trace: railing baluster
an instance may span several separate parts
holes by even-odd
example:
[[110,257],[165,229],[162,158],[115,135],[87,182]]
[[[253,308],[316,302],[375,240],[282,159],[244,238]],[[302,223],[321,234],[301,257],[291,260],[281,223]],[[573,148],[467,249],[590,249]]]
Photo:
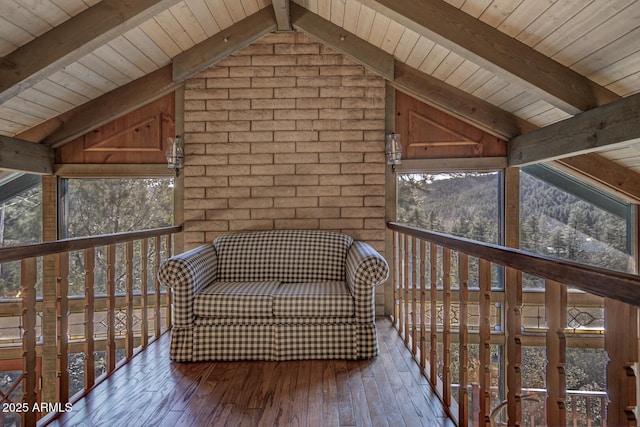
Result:
[[565,360],[566,356],[566,342],[564,333],[567,323],[567,289],[558,283],[547,279],[545,289],[546,320],[548,329],[546,337],[547,369],[546,375],[547,381],[547,424],[553,426],[566,424],[566,410],[565,406],[566,392]]
[[[171,329],[172,325],[172,290],[169,286],[165,288],[166,296],[166,330]],[[172,244],[171,235],[169,234],[165,236],[166,240],[166,258],[172,257]]]
[[412,277],[411,283],[412,289],[411,306],[412,314],[411,318],[412,326],[411,332],[412,350],[414,357],[418,354],[418,315],[419,317],[418,308],[418,298],[419,274],[419,268],[420,268],[417,255],[417,241],[414,236],[411,240]]
[[116,364],[116,343],[115,336],[116,334],[115,325],[116,297],[115,299],[116,289],[115,267],[116,259],[116,245],[107,245],[107,374],[111,373],[115,370]]
[[411,263],[410,246],[410,236],[405,235],[404,244],[404,267],[403,290],[403,294],[404,328],[404,338],[405,344],[408,348],[411,330],[410,325],[409,291]]
[[95,248],[89,248],[84,250],[85,280],[85,364],[84,385],[86,390],[90,389],[95,383],[95,342],[94,338],[95,288]]
[[133,319],[134,312],[133,295],[133,262],[134,248],[133,241],[128,241],[125,246],[126,267],[125,294],[126,318],[125,354],[127,359],[133,358],[134,342]]
[[443,384],[443,401],[447,408],[451,408],[451,275],[451,251],[447,248],[443,248],[443,356],[443,376],[442,380]]
[[149,342],[148,306],[148,258],[149,254],[148,251],[149,247],[147,238],[141,240],[141,344],[143,348],[146,348]]
[[522,273],[507,267],[505,288],[506,300],[506,329],[507,339],[506,344],[507,366],[506,373],[507,395],[507,416],[509,421],[513,423],[521,423],[522,411],[521,399],[522,395],[521,388],[522,384],[520,371],[522,352],[521,340],[522,312]]
[[158,235],[155,239],[155,253],[154,272],[155,294],[155,313],[154,311],[155,319],[154,323],[155,335],[156,339],[160,337],[161,333],[161,306],[160,283],[158,277],[159,270],[161,257],[160,255],[161,249],[161,239]]
[[458,425],[467,425],[469,418],[468,366],[469,358],[468,343],[469,339],[468,324],[468,304],[469,300],[468,281],[469,272],[468,255],[464,253],[459,253],[458,258],[459,286],[459,363],[459,395],[458,402],[459,408]]
[[438,248],[433,242],[430,246],[430,318],[430,372],[429,379],[432,385],[436,388],[438,379],[437,374],[437,292],[437,262]]
[[69,317],[68,294],[69,258],[69,253],[65,252],[57,255],[57,323],[58,333],[57,337],[58,345],[58,364],[57,368],[59,401],[63,404],[69,402],[69,383],[68,360],[69,333],[68,331]]
[[[23,354],[23,371],[24,375],[23,390],[23,402],[27,403],[29,408],[33,408],[37,401],[37,374],[36,367],[37,363],[36,348],[36,321],[37,317],[36,308],[36,291],[35,287],[37,280],[37,262],[35,258],[28,258],[21,261],[22,310],[22,315],[24,330],[22,342]],[[30,426],[36,424],[37,416],[37,411],[27,411],[23,413],[23,425]]]
[[427,326],[425,321],[426,319],[427,295],[426,286],[427,279],[426,260],[426,243],[424,240],[420,240],[420,272],[419,274],[421,287],[420,292],[420,366],[423,373],[426,369],[427,353],[427,345],[426,332]]
[[481,394],[480,399],[480,425],[486,426],[490,426],[491,398],[491,350],[490,346],[491,342],[491,326],[490,322],[491,310],[491,262],[480,258],[479,265],[479,308],[480,320],[479,337],[480,341],[479,346],[480,376],[479,374],[480,390]]

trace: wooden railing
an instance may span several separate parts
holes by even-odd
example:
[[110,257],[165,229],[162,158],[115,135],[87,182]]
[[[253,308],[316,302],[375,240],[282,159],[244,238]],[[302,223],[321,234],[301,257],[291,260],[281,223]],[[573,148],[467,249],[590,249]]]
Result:
[[[7,409],[14,408],[22,417],[22,425],[35,425],[38,419],[49,413],[49,418],[79,398],[171,327],[171,289],[162,289],[156,276],[161,262],[172,255],[172,235],[182,231],[181,225],[142,231],[73,239],[16,247],[0,248],[0,264],[19,261],[21,274],[21,291],[17,298],[0,300],[0,317],[3,325],[18,320],[18,334],[4,333],[0,337],[0,370],[6,371],[17,360],[22,359],[22,375],[14,379],[15,384],[23,383],[21,400],[13,400],[10,393],[1,393],[0,402]],[[76,356],[71,362],[79,361],[83,366],[70,366],[70,356]],[[82,383],[72,385],[71,375]],[[70,296],[71,284],[76,291]],[[2,331],[11,331],[6,326]],[[9,416],[3,411],[2,417]]]
[[[546,362],[543,424],[552,426],[573,425],[580,415],[570,402],[578,397],[566,388],[566,359],[568,347],[604,348],[608,357],[606,394],[608,406],[601,409],[602,425],[637,425],[638,399],[638,308],[640,304],[640,277],[559,260],[495,245],[481,243],[393,223],[387,223],[394,235],[394,324],[449,413],[458,425],[489,426],[496,422],[491,413],[500,405],[506,425],[530,425],[527,418],[530,414],[524,404],[530,393],[522,387],[522,364],[523,346],[546,347]],[[568,324],[568,314],[583,307],[602,312],[602,327],[589,328]],[[545,279],[543,292],[522,292],[523,272]],[[536,327],[525,314],[533,306],[537,306],[539,319]],[[476,387],[475,396],[471,396],[472,382]]]

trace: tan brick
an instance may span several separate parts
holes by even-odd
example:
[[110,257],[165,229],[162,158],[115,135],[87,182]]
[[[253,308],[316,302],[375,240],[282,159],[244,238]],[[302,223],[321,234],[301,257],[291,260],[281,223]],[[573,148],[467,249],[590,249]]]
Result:
[[288,219],[280,220],[276,219],[274,222],[274,228],[277,229],[314,229],[319,229],[319,219]]
[[374,141],[346,141],[341,143],[341,151],[346,152],[384,152],[384,134],[382,134],[380,140]]
[[319,175],[340,174],[340,165],[336,164],[302,164],[300,165],[296,165],[296,174],[301,175]]
[[206,88],[249,88],[251,85],[251,78],[232,77],[234,78],[213,78],[207,79],[206,84]]
[[227,132],[250,131],[250,121],[235,121],[227,120],[225,121],[216,121],[206,122],[206,127],[207,131],[212,132]]
[[184,148],[186,156],[193,155],[197,155],[204,154],[206,151],[206,144],[190,143],[189,144],[185,144]]
[[359,99],[364,97],[364,88],[360,87],[324,87],[320,89],[320,97],[325,97],[344,98],[348,99],[352,98]]
[[185,99],[192,100],[209,100],[213,99],[217,100],[228,99],[229,93],[228,89],[214,89],[216,90],[208,89],[191,89],[189,90],[185,90]]
[[[189,245],[190,244],[195,247],[196,246],[205,242],[205,235],[203,232],[189,231],[190,232],[185,231],[184,236],[185,240],[185,245]],[[186,224],[185,223],[185,230],[190,226]]]
[[273,199],[274,207],[288,208],[305,207],[318,207],[318,197],[277,197]]
[[379,130],[377,131],[364,131],[364,141],[370,141],[375,142],[381,144],[383,148],[384,147],[384,143],[386,136],[384,131],[383,130]]
[[318,44],[304,44],[296,43],[294,44],[290,43],[282,44],[275,44],[275,51],[274,51],[276,55],[287,55],[291,54],[295,55],[306,54],[319,54],[320,48]]
[[269,230],[273,229],[273,220],[236,220],[234,221],[229,221],[229,231],[250,231],[265,230]]
[[293,218],[295,215],[295,209],[291,208],[272,208],[268,209],[251,209],[251,219],[270,219]]
[[295,208],[295,214],[296,218],[340,218],[340,208]]
[[275,76],[315,76],[319,75],[319,67],[315,66],[290,66],[288,67],[277,67],[275,70]]
[[339,108],[341,101],[339,98],[300,98],[296,100],[296,108],[301,109],[308,109]]
[[214,209],[206,211],[206,220],[225,220],[246,219],[250,219],[250,209]]
[[239,50],[236,54],[239,55],[250,55],[248,56],[257,55],[274,55],[274,48],[273,44],[260,44],[254,43]]
[[236,165],[245,165],[268,164],[274,164],[274,156],[268,153],[260,154],[251,153],[249,154],[235,154],[229,155],[229,164]]
[[385,101],[384,98],[371,98],[363,97],[361,98],[357,97],[351,98],[352,97],[342,99],[342,108],[356,108],[375,109],[384,108]]
[[190,166],[192,167],[185,168],[184,172],[185,176],[204,176],[206,171],[204,166]]
[[218,66],[223,67],[249,66],[251,65],[251,56],[240,56],[232,55],[221,60],[217,64]]
[[188,204],[190,209],[208,210],[209,209],[224,209],[228,208],[228,203],[227,199],[216,199],[211,198],[207,199],[195,199],[189,200]]
[[341,128],[344,130],[384,130],[384,121],[378,120],[341,120]]
[[320,140],[333,141],[363,141],[363,131],[320,131]]
[[359,207],[363,206],[363,197],[319,197],[319,206],[326,207]]
[[340,142],[335,141],[331,142],[325,141],[319,142],[296,142],[296,152],[333,152],[340,151]]
[[194,78],[186,81],[184,86],[186,90],[191,89],[202,89],[206,88],[206,79],[202,78]]
[[[311,120],[314,119],[318,119],[318,109],[283,109],[279,110],[274,110],[274,119],[278,120],[295,119],[293,120],[303,119],[307,119]],[[295,106],[295,100],[293,100]]]
[[318,153],[289,153],[285,154],[276,154],[273,161],[277,164],[284,164],[291,163],[295,164],[314,163],[318,163]]
[[269,198],[252,197],[248,198],[233,198],[229,199],[229,208],[234,209],[240,208],[240,209],[263,208],[270,208],[274,206],[274,198]]
[[296,195],[302,197],[311,197],[332,196],[336,196],[340,195],[341,190],[339,186],[299,186],[297,188]]
[[363,175],[353,174],[337,174],[335,175],[324,175],[320,176],[320,185],[361,185],[364,183],[364,179]]
[[250,197],[250,188],[246,187],[221,187],[217,188],[206,188],[206,197],[210,199],[215,198],[223,199],[227,201],[226,199],[233,197]]
[[241,89],[229,89],[229,98],[232,99],[269,99],[274,97],[274,89],[270,88],[245,88]]
[[320,219],[320,229],[331,230],[356,229],[361,229],[363,226],[363,219],[345,219],[337,218],[335,219]]
[[206,107],[206,102],[203,100],[187,100],[189,99],[185,100],[185,111],[193,111],[204,110]]
[[378,76],[370,75],[365,76],[343,76],[341,79],[341,85],[345,87],[351,86],[372,87],[384,87],[386,83],[384,78]]
[[252,197],[291,197],[295,196],[296,192],[296,187],[292,186],[280,186],[258,187],[257,186],[251,188]]
[[184,129],[185,133],[189,133],[196,132],[194,133],[203,132],[207,129],[204,122],[185,122],[184,125]]
[[[287,109],[291,109],[295,108],[295,99],[252,99],[251,102],[251,109],[256,110],[268,109],[275,110]],[[279,117],[282,118],[290,118],[288,117]]]
[[274,186],[274,176],[265,176],[253,175],[251,176],[235,176],[229,177],[229,185],[232,186]]
[[351,75],[354,76],[361,76],[365,74],[365,70],[363,66],[359,65],[344,65],[340,66],[326,66],[320,68],[320,75],[341,76]]
[[201,78],[224,78],[229,76],[230,69],[227,67],[217,66],[213,66],[199,73],[196,77]]
[[206,101],[206,110],[246,110],[250,108],[251,104],[250,100],[246,99],[236,99],[232,100],[210,100]]
[[299,131],[274,131],[274,135],[273,137],[275,141],[284,141],[282,142],[291,141],[297,142],[300,141],[318,141],[318,132],[313,130],[309,131]]
[[206,147],[206,154],[227,154],[248,153],[250,152],[251,144],[249,143],[235,143],[223,142],[225,143],[208,144]]
[[379,185],[372,186],[362,185],[360,186],[345,186],[341,187],[341,194],[344,196],[380,196],[384,195],[385,191],[384,187]]
[[[320,119],[340,120],[358,120],[363,119],[365,114],[365,110],[361,109],[343,109],[339,108],[340,102],[338,102],[338,106],[329,108],[324,108],[320,107],[319,116]],[[327,98],[325,99],[338,100],[338,98]]]
[[274,76],[274,66],[263,66],[261,67],[255,66],[251,67],[233,67],[229,68],[229,73],[230,77],[269,77]]
[[341,210],[340,216],[344,218],[377,218],[384,217],[385,213],[385,207],[343,207]]
[[351,235],[355,240],[360,240],[367,241],[373,248],[382,253],[384,252],[384,230],[377,230],[357,229],[355,230],[345,230],[344,232]]
[[186,111],[184,117],[186,122],[194,121],[198,122],[199,121],[204,122],[208,121],[225,120],[229,119],[229,111]]
[[267,109],[261,110],[236,110],[228,112],[229,116],[229,120],[249,120],[253,121],[268,120],[273,120],[273,110]]
[[196,187],[197,188],[186,188],[185,191],[185,199],[203,199],[205,196],[205,192],[204,188],[200,188]]
[[296,77],[255,77],[251,79],[251,86],[255,88],[275,88],[296,87]]
[[204,210],[185,210],[184,215],[184,220],[185,222],[192,221],[202,221],[206,219]]
[[295,152],[296,143],[290,142],[271,142],[269,143],[255,143],[251,144],[251,153],[278,153]]
[[333,55],[329,54],[321,55],[299,55],[297,58],[297,65],[318,65],[323,66],[338,65],[342,65],[345,61],[344,56],[335,54]]
[[384,87],[365,87],[365,91],[364,96],[368,98],[370,97],[373,98],[378,98],[383,99],[385,96],[386,91]]
[[251,57],[251,65],[256,66],[289,66],[296,65],[296,55],[279,55],[277,56],[255,56]]
[[[376,174],[369,174],[365,175],[365,184],[368,185],[376,185],[374,184],[383,185],[385,184],[385,175],[381,172],[382,173]],[[382,170],[382,166],[380,169]]]
[[209,144],[223,142],[228,142],[228,132],[206,132],[204,133],[189,133],[185,134],[185,144],[196,143],[202,143]]
[[186,166],[199,165],[226,165],[228,162],[228,157],[225,155],[200,155],[198,156],[187,156],[185,160]]
[[254,44],[267,44],[288,43],[292,43],[292,37],[295,41],[295,33],[285,32],[272,32],[255,41]]
[[341,173],[345,173],[378,174],[383,174],[385,166],[384,163],[340,163],[341,169]]
[[217,166],[207,166],[206,172],[208,176],[224,176],[241,175],[245,175],[249,174],[250,170],[250,165],[219,165]]
[[261,121],[256,121],[252,122],[251,127],[252,130],[257,131],[271,130],[275,131],[290,130],[296,130],[296,121],[292,120],[265,120]]
[[319,185],[319,175],[279,175],[275,177],[275,185],[294,185],[298,186],[309,185]]
[[364,206],[373,207],[373,206],[384,207],[385,205],[385,197],[381,196],[368,196],[364,198]]
[[386,116],[385,115],[385,110],[383,109],[367,109],[365,110],[364,111],[364,118],[367,120],[384,120]]
[[[320,153],[319,160],[320,163],[356,163],[363,162],[364,157],[363,153],[349,152],[333,152],[331,153]],[[356,172],[350,172],[353,173],[358,173]]]
[[251,165],[251,175],[289,175],[295,173],[295,165],[291,164],[281,165],[283,164],[275,164],[271,165]]
[[229,135],[229,142],[256,142],[273,141],[273,132],[267,131],[249,131],[247,132],[231,132]]
[[371,230],[385,230],[386,228],[386,222],[384,218],[365,218],[365,228]]
[[215,177],[201,176],[196,177],[186,177],[184,182],[185,188],[206,187],[224,187],[228,186],[229,182],[229,178],[225,176]]
[[273,94],[275,98],[317,98],[319,93],[319,88],[311,87],[299,87],[295,88],[275,88]]
[[341,77],[337,76],[316,76],[310,77],[302,76],[297,78],[297,87],[316,87],[320,88],[329,87],[336,87],[341,85]]

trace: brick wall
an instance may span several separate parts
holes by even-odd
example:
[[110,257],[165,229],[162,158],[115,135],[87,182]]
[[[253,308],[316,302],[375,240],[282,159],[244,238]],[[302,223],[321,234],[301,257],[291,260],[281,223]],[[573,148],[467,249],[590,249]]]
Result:
[[385,123],[385,83],[383,79],[343,56],[299,33],[281,33],[268,35],[186,82],[185,99],[185,249],[210,241],[219,234],[235,231],[297,228],[341,231],[368,242],[384,254],[385,185],[384,133]]

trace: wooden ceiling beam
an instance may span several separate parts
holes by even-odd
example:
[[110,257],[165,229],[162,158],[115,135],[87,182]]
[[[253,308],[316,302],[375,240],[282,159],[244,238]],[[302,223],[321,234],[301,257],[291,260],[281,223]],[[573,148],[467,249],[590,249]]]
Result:
[[425,103],[454,116],[478,128],[505,140],[538,128],[532,124],[509,113],[489,103],[471,95],[427,74],[413,68],[401,62],[395,61],[395,78],[390,83],[394,88]]
[[576,116],[515,137],[510,140],[508,146],[508,157],[510,166],[522,166],[528,164],[549,161],[598,151],[607,148],[613,148],[634,142],[640,141],[640,94],[636,94],[612,103],[587,111]]
[[290,12],[290,0],[272,0],[272,4],[277,24],[277,31],[288,31],[292,30]]
[[88,132],[171,92],[181,85],[181,82],[174,82],[171,75],[171,66],[169,65],[92,100],[26,131],[19,135],[21,138],[34,141],[42,141],[48,145],[58,147],[83,135]]
[[555,162],[556,166],[569,173],[577,173],[581,178],[585,178],[596,186],[611,189],[623,197],[635,203],[640,203],[640,174],[596,153],[588,154],[562,159]]
[[103,0],[12,52],[0,60],[0,104],[6,101],[57,71],[72,63],[113,39],[179,2],[181,0]]
[[462,56],[497,75],[512,81],[516,81],[528,90],[539,95],[542,99],[572,115],[620,99],[617,95],[591,81],[587,78],[558,63],[521,42],[478,20],[442,0],[361,0],[361,3],[405,26],[423,36]]
[[202,71],[240,49],[247,46],[266,34],[275,30],[277,25],[273,10],[269,8],[263,8],[262,10],[251,15],[230,27],[225,29],[177,56],[173,60],[173,80],[182,81]]
[[292,25],[294,29],[302,31],[315,40],[343,54],[369,69],[392,81],[394,77],[394,60],[393,56],[352,34],[342,28],[296,4],[292,2],[291,9]]
[[54,168],[54,152],[52,148],[46,145],[36,143],[20,139],[0,135],[0,169],[31,173],[31,174],[48,175],[53,174]]

